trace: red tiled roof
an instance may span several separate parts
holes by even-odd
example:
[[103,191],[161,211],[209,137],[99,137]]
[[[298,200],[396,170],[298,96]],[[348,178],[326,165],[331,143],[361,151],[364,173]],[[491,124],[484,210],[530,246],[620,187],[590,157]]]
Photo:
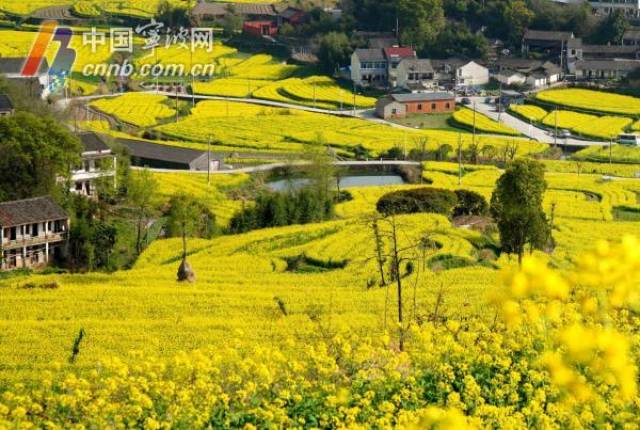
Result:
[[404,47],[391,47],[389,48],[385,48],[384,51],[387,58],[395,57],[404,58],[411,58],[415,57],[415,52],[412,48]]

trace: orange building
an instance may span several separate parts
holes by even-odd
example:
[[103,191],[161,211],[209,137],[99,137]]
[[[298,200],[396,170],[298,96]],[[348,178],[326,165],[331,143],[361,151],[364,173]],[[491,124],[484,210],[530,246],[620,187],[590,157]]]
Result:
[[385,119],[392,118],[402,118],[412,114],[453,113],[456,105],[454,94],[445,92],[427,92],[425,93],[397,94],[392,94],[379,100],[376,107],[376,112],[378,116]]

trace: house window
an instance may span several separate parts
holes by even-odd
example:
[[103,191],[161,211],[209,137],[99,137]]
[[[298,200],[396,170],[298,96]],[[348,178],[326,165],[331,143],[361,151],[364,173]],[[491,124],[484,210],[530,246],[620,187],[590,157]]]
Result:
[[450,103],[447,102],[445,105],[446,109],[450,109]]
[[432,103],[431,108],[432,110],[436,110],[436,103]]
[[417,106],[417,110],[422,111],[423,107],[423,106],[422,104],[418,104]]

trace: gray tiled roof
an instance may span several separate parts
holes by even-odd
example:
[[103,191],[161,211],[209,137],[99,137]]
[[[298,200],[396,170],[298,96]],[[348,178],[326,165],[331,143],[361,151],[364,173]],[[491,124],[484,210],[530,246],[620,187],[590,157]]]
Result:
[[386,61],[383,49],[357,49],[355,52],[360,61]]
[[[21,74],[26,58],[22,57],[0,57],[0,74]],[[48,62],[46,58],[44,58],[38,71],[38,74],[45,74],[49,70],[49,66]]]
[[225,16],[231,7],[237,15],[252,15],[277,16],[279,12],[272,4],[264,3],[233,3],[217,2],[213,3],[205,2],[199,2],[192,10],[193,15],[197,15]]
[[27,224],[67,219],[69,215],[50,197],[41,197],[15,201],[0,203],[0,225],[4,228],[17,226]]
[[88,152],[109,151],[110,149],[108,145],[104,142],[103,138],[95,133],[91,132],[87,132],[79,135],[80,140],[83,146],[83,152]]
[[190,164],[207,153],[186,148],[182,148],[148,142],[144,141],[129,139],[118,139],[118,141],[128,149],[133,157],[154,160],[177,163]]
[[396,94],[392,94],[391,97],[394,100],[398,102],[408,102],[431,101],[444,100],[455,99],[455,95],[451,93],[443,92],[427,92],[423,93],[418,93]]
[[430,59],[426,59],[404,58],[399,64],[406,67],[409,71],[426,73],[424,72],[433,72],[434,70]]
[[592,70],[615,71],[632,71],[640,68],[640,60],[585,60],[576,62],[576,69],[581,70]]
[[571,32],[551,31],[530,30],[526,30],[524,36],[525,40],[554,41],[568,41],[573,38],[573,34]]

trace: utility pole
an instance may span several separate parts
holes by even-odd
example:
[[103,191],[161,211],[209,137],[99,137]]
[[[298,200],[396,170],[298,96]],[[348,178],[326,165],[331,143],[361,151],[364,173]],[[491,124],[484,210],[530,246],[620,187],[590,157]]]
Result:
[[554,112],[554,147],[558,148],[557,147],[558,127],[558,110],[557,105]]
[[190,60],[191,66],[190,64],[191,69],[190,73],[191,75],[191,81],[192,101],[192,106],[195,107],[195,79],[193,65],[193,46],[191,46],[190,53]]
[[175,107],[176,111],[176,124],[179,120],[179,110],[178,91],[178,86],[177,84],[175,85],[176,97]]
[[462,183],[462,135],[460,132],[458,135],[458,186],[461,187]]
[[[155,77],[156,79],[156,94],[160,93],[159,92],[159,75],[157,72]],[[154,47],[155,59],[155,63],[157,66],[158,62],[158,48],[156,47]]]
[[499,88],[498,107],[498,121],[499,123],[501,119],[502,105],[502,83],[501,81]]
[[610,138],[609,147],[609,164],[612,164],[612,138]]
[[356,85],[354,80],[353,85],[353,116],[355,119],[356,115]]
[[210,151],[211,143],[211,136],[208,136],[208,142],[207,146],[208,150],[207,151],[207,162],[208,160],[207,167],[207,185],[209,188],[211,181],[211,149]]
[[476,132],[476,103],[474,100],[473,105],[473,139],[472,141],[475,146]]

